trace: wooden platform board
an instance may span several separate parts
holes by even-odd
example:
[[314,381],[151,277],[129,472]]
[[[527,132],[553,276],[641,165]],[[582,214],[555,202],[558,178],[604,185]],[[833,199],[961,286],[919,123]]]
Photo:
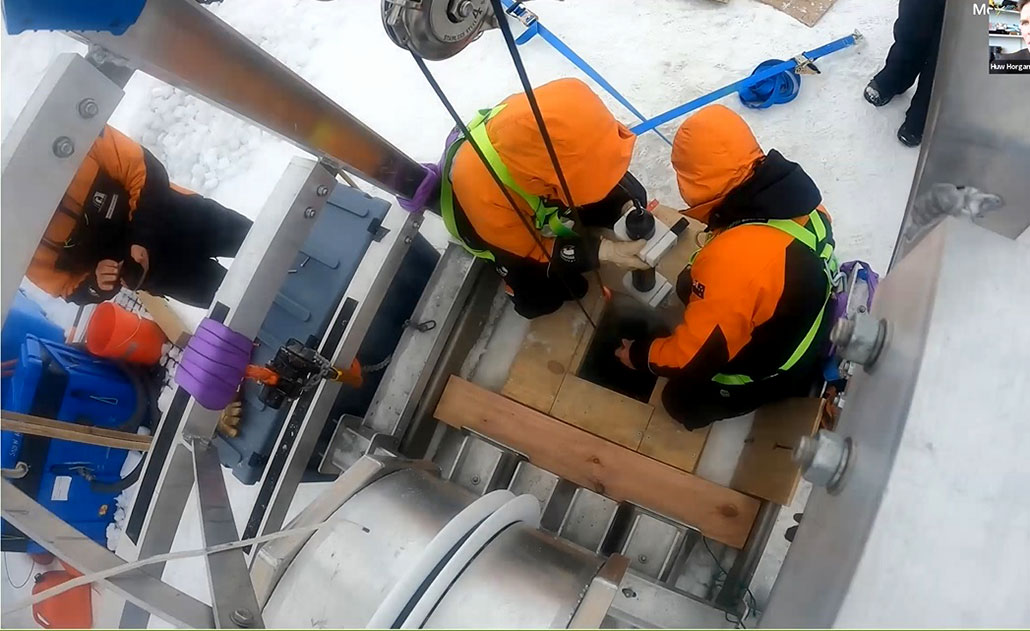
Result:
[[651,405],[615,392],[571,374],[567,373],[550,412],[551,416],[635,451],[639,448],[654,411]]
[[531,408],[452,376],[447,385],[436,410],[436,419],[457,428],[468,428],[526,455],[531,462],[572,482],[618,501],[627,501],[697,528],[706,536],[727,545],[739,548],[745,544],[758,511],[759,501],[740,492],[720,486],[583,431]]
[[774,7],[796,19],[810,27],[815,25],[837,0],[760,0],[764,3]]
[[[502,394],[542,412],[549,412],[567,373],[574,373],[578,371],[592,335],[593,330],[579,306],[573,301],[564,305],[554,313],[534,319],[531,323],[525,339],[510,368],[508,379],[502,389]],[[592,286],[583,302],[596,324],[603,312],[604,300],[599,290]]]
[[666,378],[659,378],[651,397],[650,403],[654,410],[637,450],[643,454],[687,472],[693,472],[696,468],[710,431],[709,427],[691,431],[675,420],[666,412],[661,402],[661,394],[667,382]]
[[800,469],[792,460],[792,452],[800,437],[813,435],[819,428],[824,401],[820,398],[793,398],[766,405],[756,411],[755,418],[741,454],[730,486],[742,492],[784,505],[790,505],[802,475]]

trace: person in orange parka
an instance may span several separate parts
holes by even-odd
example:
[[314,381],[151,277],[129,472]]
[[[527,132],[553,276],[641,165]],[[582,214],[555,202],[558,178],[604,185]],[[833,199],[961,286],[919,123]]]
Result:
[[123,284],[133,289],[144,289],[156,295],[166,295],[197,307],[208,307],[226,272],[214,257],[234,257],[251,226],[250,220],[212,200],[170,184],[165,168],[149,151],[110,126],[105,126],[85,157],[49,223],[26,272],[28,279],[51,295],[79,304],[97,303],[112,298]]
[[466,139],[459,137],[448,145],[441,177],[440,210],[450,234],[476,256],[492,261],[505,282],[516,311],[528,319],[553,312],[566,301],[584,296],[588,285],[583,275],[605,260],[632,270],[648,267],[636,256],[645,242],[616,242],[584,235],[581,227],[572,228],[567,212],[571,203],[579,207],[581,221],[587,226],[612,227],[628,203],[647,205],[646,189],[627,171],[636,137],[610,113],[598,96],[582,81],[566,77],[535,88],[534,92],[573,199],[567,200],[525,93],[513,94],[492,110],[485,110],[468,125],[473,138],[488,157],[492,168],[505,183],[523,218],[518,216],[483,162]]
[[734,112],[718,104],[701,109],[682,124],[673,142],[672,161],[681,194],[689,206],[685,214],[708,224],[711,237],[677,281],[677,290],[686,307],[682,321],[670,337],[625,341],[616,354],[626,366],[670,377],[661,399],[670,414],[691,430],[718,420],[745,414],[768,402],[792,396],[805,396],[817,377],[832,323],[826,314],[837,271],[831,226],[817,187],[803,169],[774,150],[764,153],[746,123]]

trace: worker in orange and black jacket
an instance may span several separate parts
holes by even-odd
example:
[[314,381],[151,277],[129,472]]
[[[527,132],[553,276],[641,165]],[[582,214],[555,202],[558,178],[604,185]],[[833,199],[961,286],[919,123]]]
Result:
[[807,395],[819,372],[831,325],[827,306],[837,272],[830,218],[821,204],[821,193],[803,169],[774,150],[764,154],[746,122],[724,106],[712,105],[699,111],[684,122],[673,141],[672,161],[681,194],[690,207],[685,214],[706,223],[711,237],[677,281],[677,290],[686,307],[682,322],[668,338],[625,340],[616,355],[626,365],[670,378],[661,398],[668,412],[690,430],[752,411],[764,403],[787,397]]
[[150,152],[109,125],[105,127],[85,157],[54,214],[35,253],[26,274],[29,280],[51,295],[79,304],[97,303],[112,298],[123,285],[171,297],[198,307],[209,306],[226,272],[214,258],[235,256],[252,223],[249,219],[209,199],[172,185],[163,166]]
[[612,227],[628,202],[646,205],[646,190],[628,171],[636,137],[612,115],[595,93],[579,79],[560,79],[536,88],[534,92],[574,203],[584,226],[573,227],[568,215],[569,200],[565,195],[525,94],[513,95],[491,110],[483,110],[467,127],[506,186],[523,217],[519,217],[467,139],[459,137],[450,142],[444,158],[440,203],[441,214],[450,233],[472,254],[491,261],[504,280],[517,312],[530,319],[557,310],[565,301],[584,297],[588,285],[584,275],[604,260],[633,270],[647,267],[637,256],[645,241],[617,242],[590,237],[582,228],[596,226]]

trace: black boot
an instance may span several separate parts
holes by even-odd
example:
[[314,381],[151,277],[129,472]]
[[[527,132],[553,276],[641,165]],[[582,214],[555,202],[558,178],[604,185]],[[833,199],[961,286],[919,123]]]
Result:
[[881,107],[889,103],[895,95],[888,93],[881,89],[875,78],[867,84],[863,94],[866,101],[877,107]]
[[907,119],[898,130],[897,135],[898,138],[901,143],[909,147],[916,147],[921,144],[923,133],[922,129],[916,129]]

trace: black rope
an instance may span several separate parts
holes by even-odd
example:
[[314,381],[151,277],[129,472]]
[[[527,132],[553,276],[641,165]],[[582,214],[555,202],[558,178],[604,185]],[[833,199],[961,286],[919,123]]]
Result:
[[[472,137],[468,128],[449,100],[421,57],[409,49],[412,56],[421,71],[452,118],[465,139],[472,147],[510,205],[513,211],[533,238],[547,260],[549,267],[551,262],[551,257],[538,231],[529,223],[529,219],[519,208],[513,197],[511,192],[491,166],[485,154]],[[596,329],[597,325],[580,299],[576,298],[564,278],[559,273],[557,277],[578,306],[591,326]]]
[[[528,77],[509,24],[501,0],[491,0],[492,7],[509,52],[537,124],[557,177],[564,193],[570,214],[577,226],[583,226],[574,200],[562,169],[537,101],[533,87]],[[595,270],[596,278],[600,289],[604,292],[605,288],[599,266]]]

